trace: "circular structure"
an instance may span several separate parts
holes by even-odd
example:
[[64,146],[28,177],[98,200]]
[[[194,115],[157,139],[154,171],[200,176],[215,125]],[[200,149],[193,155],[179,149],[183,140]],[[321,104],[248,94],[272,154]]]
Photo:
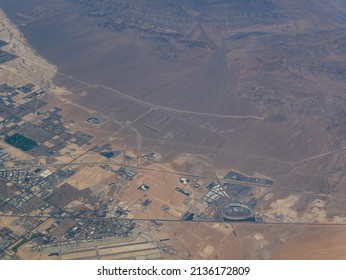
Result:
[[221,212],[224,217],[225,218],[229,220],[245,220],[253,217],[253,214],[251,208],[243,204],[239,203],[229,203],[222,207]]

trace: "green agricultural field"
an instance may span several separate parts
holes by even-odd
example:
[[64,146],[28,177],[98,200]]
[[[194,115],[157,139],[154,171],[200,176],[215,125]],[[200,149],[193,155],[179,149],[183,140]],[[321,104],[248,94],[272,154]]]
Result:
[[38,145],[35,141],[22,135],[22,134],[17,133],[9,137],[6,137],[5,140],[6,143],[11,145],[23,151],[28,151],[32,149]]

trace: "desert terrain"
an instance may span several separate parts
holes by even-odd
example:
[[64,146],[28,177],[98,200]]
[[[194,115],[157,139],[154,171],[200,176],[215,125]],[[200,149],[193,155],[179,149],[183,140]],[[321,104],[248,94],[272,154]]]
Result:
[[346,232],[345,121],[346,58],[345,31],[346,6],[343,1],[218,1],[199,1],[65,0],[0,0],[0,52],[0,106],[0,258],[7,259],[346,259],[346,245],[342,238]]

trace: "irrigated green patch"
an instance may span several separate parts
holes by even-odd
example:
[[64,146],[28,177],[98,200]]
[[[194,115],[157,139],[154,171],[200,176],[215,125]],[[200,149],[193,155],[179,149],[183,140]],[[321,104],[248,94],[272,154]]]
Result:
[[6,137],[5,140],[6,143],[11,145],[23,151],[28,151],[32,149],[38,145],[35,141],[22,135],[22,134],[17,133],[9,137]]

